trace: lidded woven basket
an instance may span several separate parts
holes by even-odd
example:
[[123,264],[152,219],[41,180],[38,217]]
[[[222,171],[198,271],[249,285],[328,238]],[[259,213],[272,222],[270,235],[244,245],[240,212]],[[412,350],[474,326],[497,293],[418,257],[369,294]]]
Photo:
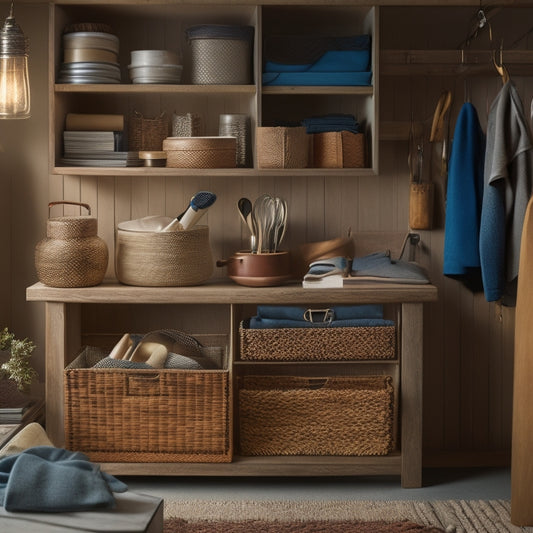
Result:
[[[47,226],[47,237],[37,244],[35,250],[35,267],[39,281],[49,286],[69,288],[94,286],[102,283],[108,264],[108,249],[106,244],[97,234],[97,219],[90,216],[63,216],[48,219]],[[69,204],[84,207],[90,215],[90,205],[76,202],[61,201],[49,203],[49,209],[58,204]]]

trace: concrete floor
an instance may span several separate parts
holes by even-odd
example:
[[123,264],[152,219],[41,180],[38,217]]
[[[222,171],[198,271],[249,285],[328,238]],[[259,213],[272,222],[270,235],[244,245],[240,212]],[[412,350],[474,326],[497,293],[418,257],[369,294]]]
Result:
[[174,500],[277,500],[281,499],[294,500],[441,500],[510,499],[510,468],[472,468],[470,469],[425,469],[423,475],[423,487],[419,489],[402,489],[399,476],[281,478],[259,477],[139,477],[119,476],[131,490]]

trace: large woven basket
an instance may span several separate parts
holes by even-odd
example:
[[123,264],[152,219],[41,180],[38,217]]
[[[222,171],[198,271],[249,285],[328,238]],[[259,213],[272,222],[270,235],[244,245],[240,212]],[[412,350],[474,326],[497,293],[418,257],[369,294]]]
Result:
[[116,235],[116,247],[115,268],[117,279],[124,284],[138,286],[189,286],[202,284],[210,278],[214,269],[214,262],[209,240],[209,226],[195,226],[188,230],[168,232],[146,232],[125,230],[118,227]]
[[[46,285],[54,287],[75,288],[99,285],[103,280],[108,264],[108,249],[106,243],[97,235],[98,227],[96,218],[89,216],[62,216],[48,219],[47,224],[47,237],[39,242],[35,248],[35,268],[39,280]],[[62,201],[49,203],[49,209],[57,204],[71,204],[84,207],[90,212],[90,205],[76,202]]]
[[68,449],[85,452],[94,462],[230,462],[232,457],[232,441],[229,417],[231,398],[231,390],[227,365],[222,370],[188,370],[160,369],[148,370],[91,367],[108,353],[96,348],[86,347],[64,371],[65,411],[65,442]]
[[352,360],[393,359],[396,354],[396,326],[348,327],[249,329],[249,320],[242,321],[239,328],[240,340],[240,359],[245,360],[278,360],[283,361],[310,360]]
[[168,118],[164,112],[156,117],[145,117],[137,111],[134,111],[129,120],[128,150],[133,151],[161,151],[163,141],[168,135],[170,126]]
[[193,84],[252,84],[252,57],[254,28],[250,26],[198,25],[187,29],[187,37],[191,47],[191,80]]
[[309,137],[304,127],[257,127],[256,132],[256,144],[257,162],[259,168],[304,168],[308,166],[309,150]]
[[169,137],[163,141],[163,148],[167,154],[167,167],[178,168],[232,168],[236,167],[237,159],[237,147],[236,138],[232,136],[203,136],[201,137]]
[[386,455],[393,450],[393,429],[394,395],[391,376],[367,376],[315,378],[284,376],[245,376],[240,380],[238,401],[239,413],[240,455]]
[[365,150],[364,133],[355,134],[348,131],[342,131],[340,132],[326,132],[313,134],[313,166],[319,168],[361,168],[365,166]]

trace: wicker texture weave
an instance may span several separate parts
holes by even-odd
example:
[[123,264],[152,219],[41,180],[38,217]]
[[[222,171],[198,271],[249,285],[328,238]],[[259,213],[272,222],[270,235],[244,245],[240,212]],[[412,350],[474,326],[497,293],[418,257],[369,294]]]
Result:
[[167,167],[176,168],[232,168],[236,167],[236,154],[237,146],[235,137],[226,137],[170,137],[164,140],[163,147],[167,154]]
[[242,379],[239,391],[240,454],[245,455],[386,455],[393,450],[393,409],[394,397],[391,376],[380,376],[313,378],[277,376],[247,376]]
[[146,118],[140,113],[135,110],[129,120],[129,126],[128,147],[129,151],[161,151],[163,140],[168,136],[169,130],[169,121],[165,113],[153,118]]
[[259,168],[304,168],[308,166],[309,150],[309,137],[304,127],[258,127],[256,131],[256,149],[258,165]]
[[252,80],[251,42],[239,39],[193,39],[191,43],[192,70],[191,75],[192,84],[203,84],[208,85],[212,84],[231,85],[250,84]]
[[240,325],[240,358],[244,360],[283,360],[287,361],[304,360],[346,360],[369,359],[394,359],[396,351],[396,326],[321,328],[252,329],[248,329],[248,321],[243,321]]
[[123,283],[136,286],[183,286],[200,285],[209,279],[213,273],[214,265],[209,239],[209,228],[205,226],[196,226],[188,230],[169,232],[137,232],[118,229],[117,234],[115,267],[117,279]]
[[88,366],[104,354],[92,353],[90,348],[84,351],[65,369],[64,378],[65,400],[65,440],[67,449],[82,451],[96,462],[230,462],[232,457],[229,417],[230,393],[228,370],[135,370],[112,368],[93,369]]
[[37,244],[35,250],[35,267],[39,281],[49,286],[71,288],[95,286],[101,283],[105,275],[108,264],[109,255],[107,245],[97,234],[97,219],[90,217],[66,217],[50,218],[47,223],[47,237]]
[[313,163],[316,168],[361,168],[365,166],[365,151],[364,134],[360,133],[356,134],[346,131],[339,132],[326,132],[313,134]]

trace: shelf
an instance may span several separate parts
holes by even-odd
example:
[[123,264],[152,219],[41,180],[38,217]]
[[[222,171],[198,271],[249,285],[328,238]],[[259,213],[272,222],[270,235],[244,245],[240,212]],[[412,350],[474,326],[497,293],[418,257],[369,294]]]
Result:
[[401,456],[399,452],[394,452],[386,456],[261,456],[254,457],[234,456],[232,463],[101,463],[102,469],[111,474],[118,475],[179,475],[232,476],[322,476],[371,475],[401,475]]
[[373,86],[266,86],[262,88],[262,95],[305,95],[309,94],[314,95],[348,95],[369,96],[373,96]]
[[117,94],[155,94],[159,93],[186,94],[194,95],[203,94],[213,95],[218,94],[245,94],[254,95],[256,92],[256,85],[197,85],[153,84],[55,84],[55,93],[94,93]]
[[203,169],[197,168],[193,169],[179,168],[153,167],[53,167],[52,173],[56,175],[91,176],[109,176],[113,177],[126,176],[132,177],[137,176],[141,177],[160,176],[180,176],[203,177],[207,174],[211,177],[255,177],[262,176],[266,177],[287,176],[323,177],[328,176],[372,176],[376,174],[371,168],[346,168],[332,169],[326,168],[280,169],[251,169],[245,168]]
[[222,282],[213,280],[201,286],[183,287],[139,287],[127,286],[114,281],[105,281],[100,286],[70,289],[49,287],[39,282],[28,288],[26,295],[28,301],[40,301],[74,303],[97,303],[136,304],[140,302],[147,304],[181,303],[186,304],[280,304],[280,302],[291,302],[291,304],[361,304],[366,303],[429,302],[437,299],[437,288],[431,284],[419,285],[368,282],[337,289],[303,289],[299,282],[276,287],[249,287],[238,285],[230,281]]

